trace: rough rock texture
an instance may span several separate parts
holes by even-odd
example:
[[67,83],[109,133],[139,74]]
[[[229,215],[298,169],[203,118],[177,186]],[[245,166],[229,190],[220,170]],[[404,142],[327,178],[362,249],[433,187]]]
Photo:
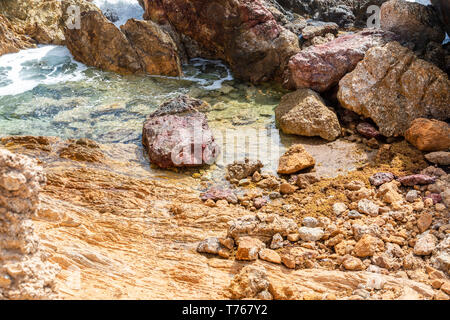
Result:
[[36,166],[36,161],[21,155],[16,155],[4,149],[0,148],[0,262],[0,299],[48,299],[55,298],[54,288],[56,274],[60,271],[57,266],[46,261],[45,255],[40,249],[40,243],[35,233],[31,219],[38,209],[39,203],[39,192],[41,185],[45,183],[45,178],[41,167]]
[[238,201],[237,196],[229,189],[224,189],[217,187],[212,187],[208,189],[208,190],[201,194],[200,198],[204,201],[211,200],[215,201],[220,200],[225,200],[230,203],[237,203]]
[[256,299],[271,300],[272,296],[269,292],[270,283],[268,279],[266,269],[263,267],[257,267],[249,265],[241,269],[239,273],[234,277],[229,286],[229,290],[231,294],[231,299],[241,299],[246,298],[251,299]]
[[[316,264],[335,262],[336,258],[324,259],[322,253],[294,245],[287,254],[279,252],[285,265],[275,264],[260,260],[249,262],[197,253],[196,249],[202,240],[212,237],[222,237],[227,228],[227,223],[248,215],[256,216],[241,206],[232,205],[209,207],[199,199],[197,181],[190,177],[167,173],[164,180],[148,170],[146,162],[141,156],[141,148],[131,144],[101,145],[95,150],[104,153],[103,163],[80,162],[57,156],[68,143],[57,138],[35,137],[10,137],[0,139],[0,143],[13,151],[40,158],[48,180],[40,195],[41,205],[33,221],[43,249],[52,262],[56,263],[63,269],[56,279],[56,289],[62,299],[230,299],[231,295],[228,289],[233,278],[246,266],[264,267],[266,271],[269,291],[274,299],[348,299],[358,287],[381,288],[370,291],[374,299],[433,299],[437,291],[422,277],[416,277],[416,270],[406,270],[412,277],[399,277],[402,273],[386,274],[385,270],[369,266],[367,271],[344,272],[338,269],[340,264],[332,264],[328,270]],[[431,257],[440,268],[449,268],[448,249],[450,241],[436,245],[436,255]],[[268,229],[268,242],[277,230],[271,230],[273,224],[261,217],[266,222],[256,223],[261,234]],[[423,270],[423,259],[410,255],[405,265]],[[337,250],[353,250],[353,244],[344,240],[336,246]],[[384,237],[386,232],[369,220],[370,229]],[[334,235],[331,224],[325,231],[325,236]],[[294,234],[297,227],[294,222],[293,228],[281,228]],[[405,226],[397,220],[399,227],[392,232],[399,231]],[[274,220],[288,218],[273,214]],[[249,287],[242,281],[241,292]],[[76,273],[80,276],[79,287],[75,280]],[[317,190],[318,197],[325,198],[323,193]],[[285,264],[297,269],[286,269]],[[329,243],[322,240],[318,245]],[[406,214],[407,219],[415,214]]]
[[419,118],[412,121],[411,125],[405,133],[405,139],[417,148],[422,151],[447,151],[450,147],[450,126],[445,122],[440,121],[432,119]]
[[294,134],[304,136],[318,136],[331,141],[336,139],[341,133],[341,128],[336,114],[326,106],[324,100],[315,92],[309,89],[299,89],[296,91],[283,96],[280,103],[275,110],[275,117],[282,131],[287,134]]
[[80,61],[88,65],[97,67],[101,69],[125,74],[146,72],[151,74],[177,76],[182,75],[180,60],[177,53],[177,48],[171,37],[153,22],[139,21],[134,19],[130,20],[122,27],[122,32],[100,12],[94,11],[81,13],[81,29],[73,29],[65,28],[65,33],[67,46],[76,60]]
[[425,158],[430,162],[438,165],[445,166],[449,166],[450,164],[450,152],[438,151],[440,152],[432,152],[425,155]]
[[207,104],[200,100],[191,98],[185,95],[181,95],[176,98],[170,100],[162,104],[159,109],[149,116],[145,122],[143,128],[143,144],[147,151],[149,156],[150,162],[155,164],[162,168],[200,166],[206,164],[213,164],[219,153],[219,147],[215,141],[208,124],[206,115],[197,110],[202,110]]
[[381,133],[386,136],[396,136],[403,135],[414,119],[422,117],[431,117],[443,120],[447,118],[450,113],[450,83],[447,75],[438,68],[431,64],[416,57],[413,52],[396,42],[392,42],[382,47],[376,47],[368,50],[363,61],[358,64],[354,71],[346,75],[339,83],[338,99],[342,106],[367,118],[371,118],[377,125]]
[[22,49],[29,48],[34,46],[33,40],[21,33],[21,31],[2,15],[0,15],[0,55],[17,52]]
[[129,19],[126,24],[121,26],[121,30],[137,53],[140,58],[143,68],[147,73],[157,75],[178,76],[182,75],[182,70],[177,48],[175,43],[169,34],[152,21],[144,21],[133,19]]
[[418,48],[424,48],[428,42],[433,41],[441,44],[445,37],[445,32],[434,9],[430,6],[425,6],[421,4],[413,2],[409,2],[402,0],[391,0],[386,2],[381,6],[380,21],[380,25],[383,30],[394,32],[404,40],[414,42]]
[[29,36],[39,43],[44,44],[53,44],[62,45],[65,43],[64,28],[69,18],[68,11],[69,6],[76,5],[80,8],[80,12],[95,11],[101,12],[96,6],[88,1],[82,0],[4,0],[0,2],[0,12],[11,21],[15,28],[19,29],[25,34]]
[[263,165],[259,160],[255,161],[251,160],[247,158],[242,161],[235,161],[231,164],[227,165],[226,179],[231,181],[232,180],[240,180],[252,176],[255,172],[259,172]]
[[315,165],[315,161],[313,157],[308,153],[302,145],[298,144],[290,147],[282,157],[280,157],[277,172],[281,174],[290,174],[295,173],[304,169],[312,167]]
[[367,50],[375,46],[381,45],[394,38],[394,35],[380,30],[365,30],[357,33],[345,35],[338,38],[325,44],[313,46],[307,48],[294,56],[289,60],[288,69],[285,74],[285,80],[284,85],[289,88],[310,88],[316,91],[322,92],[331,88],[337,84],[342,77],[354,69],[358,62],[362,60]]
[[288,60],[292,55],[299,51],[297,36],[279,25],[271,13],[264,6],[260,0],[235,0],[213,1],[193,0],[189,1],[179,0],[162,0],[152,1],[146,0],[144,3],[145,13],[144,17],[160,24],[170,23],[179,33],[186,35],[193,39],[202,47],[213,53],[215,58],[224,60],[228,63],[237,77],[254,82],[259,82],[281,77]]

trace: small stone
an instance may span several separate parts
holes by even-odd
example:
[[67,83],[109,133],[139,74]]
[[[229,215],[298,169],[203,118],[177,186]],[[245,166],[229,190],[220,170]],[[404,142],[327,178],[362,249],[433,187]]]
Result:
[[441,202],[442,200],[442,198],[440,194],[436,193],[432,193],[428,195],[424,198],[426,199],[430,199],[432,200],[432,204],[436,204]]
[[430,226],[432,222],[432,214],[428,212],[423,212],[425,213],[422,213],[417,221],[417,225],[421,233],[425,232]]
[[296,187],[288,183],[282,183],[280,186],[280,193],[283,194],[291,194],[295,192],[296,191]]
[[361,122],[363,123],[359,123],[356,128],[357,132],[363,136],[369,139],[372,138],[376,138],[380,136],[381,135],[379,131],[372,125],[371,124],[366,122]]
[[420,235],[418,238],[414,247],[414,254],[423,256],[428,255],[430,255],[435,248],[436,246],[436,237],[429,233],[425,233],[427,234]]
[[242,179],[241,179],[238,184],[240,186],[246,186],[250,185],[251,181],[250,179],[246,178]]
[[220,238],[222,239],[219,239],[220,244],[221,244],[228,249],[231,250],[234,248],[234,240],[231,238],[224,238],[226,239]]
[[291,269],[295,269],[295,265],[296,266],[294,258],[288,255],[284,255],[281,257],[281,261],[287,268]]
[[216,205],[215,201],[211,200],[213,199],[209,199],[205,201],[205,205],[209,207],[215,207]]
[[283,174],[291,174],[307,168],[315,166],[315,161],[313,157],[308,153],[302,145],[298,144],[290,147],[286,153],[279,159],[278,173]]
[[449,282],[448,280],[444,282],[440,288],[444,293],[445,291],[445,293],[450,295],[450,280]]
[[434,202],[432,198],[428,197],[426,198],[424,198],[423,203],[424,203],[424,207],[428,208],[432,206],[433,206]]
[[405,186],[424,185],[435,183],[437,177],[420,174],[416,174],[414,175],[404,176],[397,179],[401,184]]
[[288,240],[292,242],[296,242],[300,240],[300,235],[297,233],[291,233],[293,234],[289,234],[287,237]]
[[202,253],[206,253],[219,255],[225,258],[228,258],[230,254],[228,250],[221,244],[218,238],[212,237],[213,238],[208,238],[201,242],[199,244],[197,248],[197,252]]
[[406,195],[406,199],[407,201],[412,203],[413,202],[420,197],[420,192],[416,190],[410,190]]
[[257,171],[256,170],[252,176],[252,181],[256,183],[260,181],[261,181],[262,178],[260,173]]
[[333,205],[333,212],[336,216],[340,216],[343,213],[348,209],[347,205],[344,203],[336,203],[334,204]]
[[435,206],[436,211],[440,212],[444,212],[442,211],[446,210],[446,206],[445,205],[441,203],[437,203]]
[[253,204],[256,209],[259,209],[266,205],[267,203],[268,202],[266,197],[258,197],[253,200]]
[[260,250],[259,254],[259,258],[266,261],[278,264],[281,264],[281,258],[279,254],[275,251],[270,249],[265,249],[267,248]]
[[354,219],[358,219],[363,217],[359,212],[355,210],[351,210],[347,215],[349,218]]
[[391,181],[395,179],[395,177],[392,173],[388,172],[380,172],[376,173],[369,178],[369,182],[373,185],[377,187],[383,184]]
[[301,189],[304,189],[308,187],[308,186],[317,182],[321,180],[314,174],[308,173],[305,174],[300,174],[297,176],[295,184]]
[[272,237],[272,240],[270,246],[271,249],[278,249],[283,247],[283,240],[282,236],[278,233]]
[[236,259],[239,260],[245,260],[249,261],[258,259],[258,254],[261,249],[265,247],[264,243],[259,240],[259,239],[248,237],[241,237],[239,240],[238,248],[236,254]]
[[358,257],[367,257],[372,256],[375,254],[376,250],[381,244],[381,240],[378,239],[368,234],[364,234],[361,238],[356,244],[354,250],[355,255]]
[[304,241],[317,241],[321,239],[323,237],[324,233],[323,229],[321,228],[317,228],[301,227],[300,229],[299,227],[299,232],[300,238]]
[[367,214],[371,216],[377,216],[379,213],[379,206],[367,199],[363,199],[358,202],[358,210],[363,213]]
[[426,154],[425,157],[429,162],[439,165],[443,166],[447,166],[450,165],[450,152],[441,151],[439,152],[434,152]]
[[210,199],[214,201],[223,200],[225,200],[230,203],[236,204],[238,201],[237,196],[229,189],[222,189],[218,187],[211,187],[205,192],[200,195],[201,200],[206,201]]
[[350,255],[348,255],[344,258],[343,265],[346,270],[357,271],[359,271],[364,269],[364,265],[361,260],[361,259],[354,257]]
[[312,217],[304,217],[302,221],[303,226],[311,228],[314,228],[319,226],[319,222],[316,218]]

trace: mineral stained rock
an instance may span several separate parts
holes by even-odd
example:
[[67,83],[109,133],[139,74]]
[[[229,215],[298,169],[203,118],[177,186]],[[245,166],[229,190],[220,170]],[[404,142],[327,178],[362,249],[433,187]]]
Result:
[[197,110],[202,108],[207,105],[201,100],[191,98],[185,95],[180,96],[162,104],[159,109],[149,116],[145,122],[143,128],[143,144],[147,151],[149,156],[150,162],[155,164],[162,168],[177,167],[185,167],[200,166],[206,164],[213,164],[218,155],[220,149],[216,142],[208,125],[206,115]]
[[445,122],[432,119],[419,118],[412,121],[411,125],[405,133],[405,139],[417,148],[422,151],[447,151],[450,147],[450,126]]

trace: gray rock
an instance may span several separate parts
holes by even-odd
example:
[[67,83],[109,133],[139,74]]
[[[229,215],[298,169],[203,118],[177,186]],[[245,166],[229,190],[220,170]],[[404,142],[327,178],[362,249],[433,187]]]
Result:
[[450,152],[441,151],[439,152],[432,152],[425,155],[425,158],[430,162],[441,166],[446,165],[444,166],[450,165]]
[[298,231],[301,239],[304,241],[317,241],[321,239],[324,235],[324,232],[322,228],[316,228],[304,227],[300,227]]
[[316,218],[312,217],[304,217],[302,221],[303,226],[311,228],[314,228],[318,226],[319,225],[319,221]]
[[370,200],[366,199],[363,199],[358,202],[358,210],[363,213],[367,214],[371,216],[377,216],[379,213],[379,206],[374,203]]

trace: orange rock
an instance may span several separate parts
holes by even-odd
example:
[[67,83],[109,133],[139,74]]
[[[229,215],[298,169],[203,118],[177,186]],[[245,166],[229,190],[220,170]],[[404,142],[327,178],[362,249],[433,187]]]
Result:
[[426,212],[421,214],[417,222],[417,225],[421,233],[422,233],[427,230],[430,226],[432,222],[432,214],[428,212]]
[[315,161],[313,157],[308,153],[302,145],[298,144],[290,147],[286,153],[279,159],[278,173],[283,174],[291,174],[297,172],[306,168],[312,167],[315,165]]
[[259,258],[266,261],[278,264],[281,264],[281,258],[279,254],[275,251],[270,249],[268,249],[264,248],[266,249],[261,249],[259,253]]
[[242,237],[239,239],[239,243],[238,248],[236,254],[236,259],[239,260],[255,260],[258,258],[258,254],[261,249],[265,246],[263,242],[262,243],[259,239],[248,237]]
[[414,120],[411,124],[410,128],[405,132],[405,139],[410,143],[422,151],[447,151],[450,147],[450,127],[447,123],[440,121],[432,119],[419,118]]

